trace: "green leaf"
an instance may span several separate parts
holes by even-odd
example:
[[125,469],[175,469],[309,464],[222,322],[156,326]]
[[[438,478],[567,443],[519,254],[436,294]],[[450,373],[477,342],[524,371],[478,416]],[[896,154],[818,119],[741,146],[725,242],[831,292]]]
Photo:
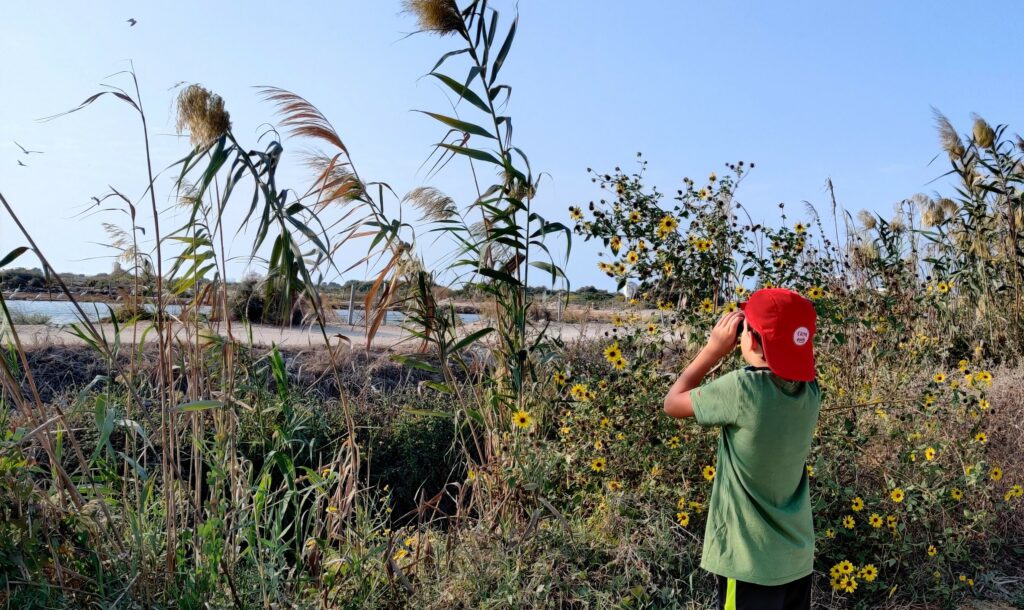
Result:
[[511,24],[509,32],[494,62],[490,78],[489,87],[493,85],[510,49],[516,32],[518,21],[518,17],[516,17]]
[[222,401],[214,400],[201,400],[183,403],[176,406],[174,410],[181,412],[203,411],[211,409],[220,409],[225,407],[225,405]]
[[486,161],[499,166],[503,166],[504,164],[491,154],[485,151],[459,146],[444,143],[438,144],[438,146],[459,154],[465,155],[478,160]]
[[442,73],[434,72],[430,74],[440,80],[460,96],[460,99],[465,99],[472,104],[486,113],[490,114],[490,110],[486,103],[473,91],[461,83]]
[[441,122],[460,131],[493,139],[496,137],[482,127],[477,125],[435,113],[426,111],[417,111],[432,117]]
[[22,255],[25,252],[30,248],[23,246],[14,249],[5,256],[0,262],[0,268],[5,266]]

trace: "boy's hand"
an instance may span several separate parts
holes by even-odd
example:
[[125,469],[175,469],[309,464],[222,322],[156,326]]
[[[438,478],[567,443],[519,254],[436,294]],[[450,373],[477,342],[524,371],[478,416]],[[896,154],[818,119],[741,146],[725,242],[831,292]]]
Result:
[[711,335],[705,348],[708,352],[719,360],[729,354],[736,347],[737,327],[742,323],[743,314],[740,310],[725,314],[721,317],[712,330]]

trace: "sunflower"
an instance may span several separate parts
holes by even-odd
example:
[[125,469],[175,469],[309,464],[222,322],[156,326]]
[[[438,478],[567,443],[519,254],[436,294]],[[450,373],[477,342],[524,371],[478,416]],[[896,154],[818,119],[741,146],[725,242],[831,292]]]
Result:
[[858,512],[864,508],[865,504],[861,497],[855,497],[852,502],[851,507],[853,511]]
[[666,441],[666,446],[672,449],[678,448],[680,444],[680,440],[678,436],[673,436]]
[[583,217],[583,212],[581,208],[575,206],[569,207],[570,215],[571,219],[575,221],[581,220]]
[[835,530],[831,528],[827,528],[825,531],[825,536],[830,539],[834,538],[836,534]]
[[929,545],[927,549],[927,553],[929,557],[934,557],[938,552],[937,548],[933,545]]
[[723,309],[725,313],[731,313],[738,310],[737,302],[731,301],[725,305]]
[[846,515],[842,520],[842,524],[846,529],[850,529],[852,530],[855,526],[855,518],[851,515]]
[[714,309],[714,305],[710,298],[705,298],[701,301],[700,306],[701,310],[705,313],[711,313]]
[[929,447],[925,449],[925,460],[931,461],[935,459],[936,455],[936,451],[933,447]]
[[877,529],[881,527],[884,522],[881,516],[874,512],[869,518],[869,522],[871,526]]
[[987,434],[984,432],[979,432],[975,435],[974,440],[976,441],[983,444],[987,442]]
[[639,255],[635,250],[630,250],[626,255],[626,260],[629,264],[634,265],[639,261]]
[[876,579],[878,572],[877,568],[872,564],[867,564],[860,569],[857,576],[866,582],[872,582]]
[[990,476],[991,480],[996,481],[1000,481],[1003,475],[1001,468],[997,466],[993,466],[990,471]]
[[795,227],[794,225],[794,230],[796,234],[801,235],[805,233],[807,228],[806,227],[803,223],[796,223]]
[[555,372],[553,376],[554,381],[559,385],[564,385],[567,381],[567,376],[562,372]]
[[950,495],[953,500],[958,501],[962,500],[964,496],[963,491],[958,488],[952,488],[950,491]]
[[670,215],[666,215],[662,217],[659,223],[659,229],[660,229],[667,233],[675,230],[678,226],[678,220],[674,216]]
[[521,429],[527,429],[533,424],[533,418],[526,410],[520,410],[513,414],[513,422],[515,426]]
[[888,528],[895,530],[897,525],[897,519],[895,515],[890,515],[886,517],[886,523]]
[[814,467],[810,465],[807,465],[806,468],[807,476],[809,477],[813,477],[814,475]]
[[890,493],[890,497],[893,502],[900,503],[904,500],[905,496],[905,492],[900,488],[894,488]]
[[603,457],[596,457],[591,462],[591,468],[596,472],[603,472],[606,468],[606,459]]
[[681,511],[677,513],[677,522],[683,527],[687,527],[689,523],[689,514]]
[[609,490],[614,492],[622,489],[622,483],[616,480],[608,481],[608,486]]
[[613,253],[617,253],[621,247],[621,238],[618,236],[612,236],[609,243],[611,250],[612,248]]
[[613,362],[622,356],[622,353],[617,342],[615,342],[607,347],[604,351],[604,356],[608,362]]
[[640,211],[634,210],[629,213],[628,219],[632,223],[638,222],[641,220],[641,216]]
[[612,363],[613,368],[617,370],[623,370],[627,366],[627,362],[624,358],[620,357]]
[[710,481],[714,479],[716,473],[716,469],[710,465],[708,465],[703,468],[702,473],[704,478],[708,481]]
[[945,382],[946,378],[945,374],[941,372],[936,372],[933,377],[933,381],[940,384]]
[[809,289],[808,296],[813,300],[821,299],[824,295],[824,289],[819,286],[814,286]]

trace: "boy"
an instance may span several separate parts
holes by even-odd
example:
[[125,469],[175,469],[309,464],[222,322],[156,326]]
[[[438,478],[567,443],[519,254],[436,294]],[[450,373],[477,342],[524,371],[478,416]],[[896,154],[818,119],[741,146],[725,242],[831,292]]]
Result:
[[[717,576],[718,586],[718,608],[726,610],[763,609],[809,609],[814,539],[806,461],[819,412],[820,394],[816,378],[812,340],[817,322],[813,303],[791,290],[774,288],[755,291],[739,311],[726,314],[716,324],[706,345],[676,381],[664,400],[665,413],[676,418],[694,417],[701,426],[722,426],[717,455],[717,466],[708,513],[701,567]],[[750,365],[721,376],[703,387],[698,387],[709,370],[734,349],[738,335],[743,358]]]

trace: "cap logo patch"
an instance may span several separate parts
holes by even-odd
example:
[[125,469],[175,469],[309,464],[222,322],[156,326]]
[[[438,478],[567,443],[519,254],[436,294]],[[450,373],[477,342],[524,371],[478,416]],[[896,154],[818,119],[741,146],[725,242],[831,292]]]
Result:
[[793,342],[798,346],[802,346],[806,344],[809,339],[810,334],[808,328],[804,327],[799,327],[794,331],[793,338]]

